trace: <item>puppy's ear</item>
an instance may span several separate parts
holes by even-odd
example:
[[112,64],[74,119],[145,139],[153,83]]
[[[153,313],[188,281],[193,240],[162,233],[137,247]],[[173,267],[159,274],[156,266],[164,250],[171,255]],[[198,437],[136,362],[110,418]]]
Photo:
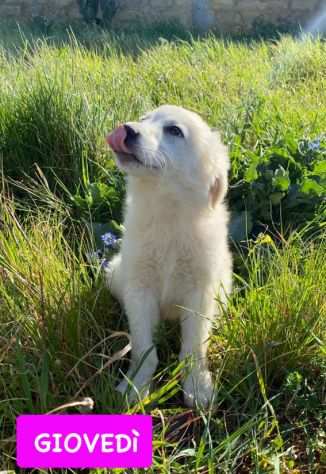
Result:
[[212,208],[215,208],[217,203],[222,201],[226,194],[227,190],[227,180],[225,176],[217,176],[219,177],[215,177],[209,189],[209,196],[210,204]]
[[217,204],[223,200],[227,192],[228,184],[228,172],[230,165],[229,161],[228,150],[226,146],[222,143],[219,132],[215,129],[211,129],[213,138],[211,151],[212,155],[213,167],[213,178],[211,184],[209,188],[209,199],[211,207],[215,208]]

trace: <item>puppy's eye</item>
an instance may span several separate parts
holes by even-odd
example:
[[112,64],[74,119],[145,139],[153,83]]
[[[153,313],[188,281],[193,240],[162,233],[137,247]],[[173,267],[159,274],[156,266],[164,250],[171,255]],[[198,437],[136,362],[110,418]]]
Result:
[[174,125],[170,126],[168,126],[164,127],[164,131],[169,134],[173,136],[180,137],[184,137],[184,135],[181,129],[178,127]]

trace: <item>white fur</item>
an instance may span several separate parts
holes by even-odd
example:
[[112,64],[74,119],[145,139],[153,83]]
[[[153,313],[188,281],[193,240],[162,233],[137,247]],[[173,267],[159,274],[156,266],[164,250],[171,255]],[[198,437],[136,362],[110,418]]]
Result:
[[[134,150],[136,155],[146,166],[133,163],[124,163],[117,159],[118,164],[128,175],[126,208],[124,224],[126,229],[122,242],[121,252],[112,261],[107,274],[108,283],[112,292],[122,303],[127,313],[132,341],[132,359],[127,378],[132,380],[129,397],[134,400],[138,391],[142,396],[148,393],[150,383],[158,362],[157,353],[153,343],[153,332],[160,318],[181,318],[182,343],[180,359],[191,356],[193,362],[191,370],[183,384],[185,403],[192,407],[196,402],[205,407],[211,400],[213,386],[206,359],[207,345],[214,316],[220,309],[215,299],[224,304],[231,289],[232,261],[227,241],[228,214],[224,200],[227,189],[227,176],[229,165],[227,150],[218,137],[198,115],[180,107],[165,105],[156,109],[139,122],[127,123],[139,132],[139,140]],[[169,135],[163,127],[174,124],[182,130],[184,137]],[[126,378],[117,388],[123,393],[128,389],[128,382]]]

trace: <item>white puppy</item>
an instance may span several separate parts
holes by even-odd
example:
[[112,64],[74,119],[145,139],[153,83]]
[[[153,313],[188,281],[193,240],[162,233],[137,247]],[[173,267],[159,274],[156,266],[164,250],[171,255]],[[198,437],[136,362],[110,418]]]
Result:
[[[149,386],[158,363],[157,352],[153,344],[153,333],[160,319],[180,317],[182,336],[180,360],[192,355],[192,369],[183,384],[186,405],[193,406],[196,402],[205,407],[210,401],[213,387],[206,356],[208,341],[213,318],[219,308],[218,304],[224,304],[231,289],[232,261],[227,241],[228,212],[223,201],[227,190],[227,178],[229,163],[226,147],[222,145],[218,133],[214,131],[195,113],[176,106],[164,105],[143,117],[139,122],[129,122],[119,127],[107,137],[107,141],[115,153],[118,165],[128,176],[125,218],[125,231],[120,254],[113,259],[107,273],[107,279],[113,294],[121,301],[127,313],[132,341],[132,361],[127,377],[133,383],[128,396],[135,400],[137,391],[142,395],[148,394]],[[117,388],[124,394],[128,388],[128,382],[126,378]]]

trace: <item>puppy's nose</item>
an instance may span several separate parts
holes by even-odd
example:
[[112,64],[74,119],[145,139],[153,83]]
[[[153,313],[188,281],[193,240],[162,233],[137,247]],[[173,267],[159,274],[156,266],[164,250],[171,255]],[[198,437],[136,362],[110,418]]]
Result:
[[136,129],[131,126],[127,124],[124,124],[124,126],[126,133],[126,137],[124,141],[127,146],[134,144],[137,139],[139,135],[139,133]]

